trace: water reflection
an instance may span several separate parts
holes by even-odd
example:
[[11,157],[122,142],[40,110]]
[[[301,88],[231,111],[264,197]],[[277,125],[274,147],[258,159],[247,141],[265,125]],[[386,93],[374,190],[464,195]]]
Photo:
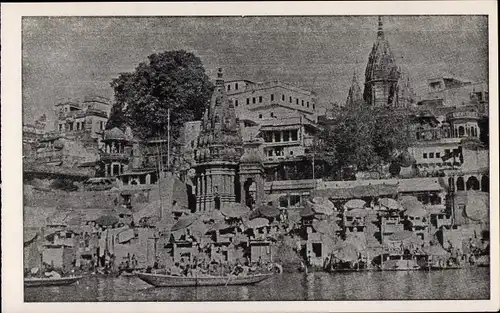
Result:
[[25,288],[25,302],[112,301],[252,301],[281,300],[285,301],[304,300],[384,300],[427,299],[487,299],[489,295],[489,268],[477,268],[475,269],[438,271],[428,272],[423,271],[413,272],[369,272],[347,273],[310,273],[306,275],[302,273],[284,274],[272,278],[254,286],[233,286],[186,288],[154,288],[134,277],[107,278],[99,277],[88,277],[81,280],[79,284],[69,286],[38,288]]

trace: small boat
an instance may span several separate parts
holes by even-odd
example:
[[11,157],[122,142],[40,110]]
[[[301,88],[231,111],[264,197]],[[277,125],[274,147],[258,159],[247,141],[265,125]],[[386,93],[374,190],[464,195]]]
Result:
[[387,271],[405,271],[420,270],[421,268],[417,263],[415,260],[409,259],[405,259],[402,257],[398,259],[392,259],[384,262],[382,266],[382,270]]
[[50,278],[25,278],[24,281],[24,286],[27,287],[38,287],[55,286],[70,285],[80,280],[84,276],[70,276],[72,277]]
[[189,277],[158,274],[144,273],[136,273],[136,276],[145,282],[156,287],[181,287],[204,286],[215,286],[238,285],[250,285],[258,283],[267,279],[274,275],[273,273],[238,276],[207,276]]

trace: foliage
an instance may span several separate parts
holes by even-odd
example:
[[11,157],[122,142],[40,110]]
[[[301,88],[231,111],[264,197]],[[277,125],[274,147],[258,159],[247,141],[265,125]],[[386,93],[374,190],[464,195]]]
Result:
[[393,111],[389,108],[375,108],[362,104],[349,107],[335,115],[320,132],[317,149],[329,171],[329,176],[338,179],[340,173],[346,169],[353,168],[359,171],[377,170],[382,165],[395,161],[396,157],[410,145],[410,139],[408,135],[409,123],[407,118],[404,114]]
[[50,188],[53,189],[66,191],[70,192],[79,190],[78,189],[78,188],[73,182],[71,179],[61,178],[57,178],[51,183]]
[[122,73],[110,83],[114,91],[114,97],[115,101],[107,125],[108,129],[115,127],[123,128],[126,123],[131,126],[135,136],[141,139],[160,136],[165,137],[167,133],[167,112],[170,108],[171,136],[174,143],[178,141],[183,124],[188,121],[200,119],[209,100],[213,89],[213,85],[206,74],[201,60],[191,52],[182,51],[170,51],[150,55],[147,62],[140,63],[133,72]]

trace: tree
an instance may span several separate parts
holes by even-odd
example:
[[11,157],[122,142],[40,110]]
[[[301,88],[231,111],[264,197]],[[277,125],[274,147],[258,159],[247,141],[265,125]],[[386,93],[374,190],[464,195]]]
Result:
[[110,83],[114,91],[114,104],[106,128],[122,127],[126,124],[130,125],[136,136],[140,139],[145,139],[150,137],[167,136],[167,113],[170,108],[171,139],[174,144],[178,141],[181,129],[185,122],[200,119],[211,96],[213,85],[206,74],[200,59],[191,52],[182,51],[170,51],[150,55],[147,62],[140,63],[133,72],[122,73]]
[[359,171],[378,170],[381,165],[394,161],[396,156],[407,149],[410,143],[408,132],[409,121],[406,115],[394,112],[387,108],[376,108],[362,104],[345,108],[325,125],[319,134],[319,142],[318,149],[325,165],[331,171],[329,177],[335,179],[342,179],[342,173],[344,169],[353,168]]

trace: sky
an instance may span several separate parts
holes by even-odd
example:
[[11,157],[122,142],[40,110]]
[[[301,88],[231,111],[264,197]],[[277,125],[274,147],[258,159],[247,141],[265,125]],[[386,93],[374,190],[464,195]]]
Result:
[[[364,82],[364,73],[370,51],[376,38],[377,16],[311,16],[247,17],[23,17],[22,41],[23,109],[25,123],[32,122],[45,112],[51,125],[54,119],[53,107],[59,101],[66,99],[81,99],[87,95],[98,95],[114,99],[110,82],[121,73],[133,71],[140,62],[146,61],[149,54],[172,50],[184,50],[192,52],[202,60],[208,76],[214,80],[217,67],[223,67],[226,80],[245,79],[259,82],[278,80],[313,91],[317,94],[319,105],[335,102],[344,103],[355,70],[362,86]],[[488,22],[486,16],[383,16],[384,31],[398,63],[408,70],[417,94],[424,95],[426,80],[444,74],[466,78],[475,82],[488,81]]]

